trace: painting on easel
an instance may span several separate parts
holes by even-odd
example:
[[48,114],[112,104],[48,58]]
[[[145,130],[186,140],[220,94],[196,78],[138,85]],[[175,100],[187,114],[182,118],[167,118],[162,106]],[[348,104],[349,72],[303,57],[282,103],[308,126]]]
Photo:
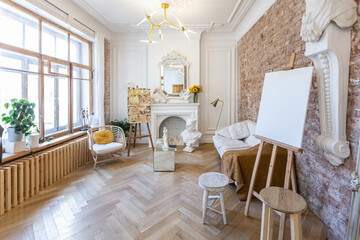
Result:
[[131,123],[150,123],[151,121],[151,100],[150,89],[140,88],[128,88],[128,122]]
[[[150,89],[135,87],[137,88],[128,88],[128,122],[130,125],[130,133],[128,139],[129,142],[128,147],[128,157],[130,154],[131,140],[133,140],[133,147],[135,148],[136,139],[141,139],[149,136],[153,151],[154,149],[150,128],[149,123],[151,123],[151,98]],[[141,124],[145,122],[148,130],[148,135],[142,135]],[[133,131],[133,125],[135,125],[134,132]]]

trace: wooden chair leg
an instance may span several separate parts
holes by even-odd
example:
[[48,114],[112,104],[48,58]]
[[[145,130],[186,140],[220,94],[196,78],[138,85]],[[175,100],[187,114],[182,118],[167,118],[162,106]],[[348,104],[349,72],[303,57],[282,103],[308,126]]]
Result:
[[94,160],[94,164],[93,169],[97,168],[96,167],[97,161],[97,156],[95,156]]
[[131,123],[130,125],[129,135],[128,144],[128,157],[130,154],[131,141],[132,133],[132,129],[133,125]]
[[300,213],[298,214],[291,214],[290,217],[290,222],[291,236],[291,240],[302,240],[302,226],[301,219],[301,215]]
[[271,240],[273,235],[273,217],[274,211],[264,203],[263,202],[262,210],[262,214],[261,231],[261,235],[260,239],[263,240]]
[[223,192],[220,192],[220,199],[221,207],[223,218],[224,223],[226,226],[227,222],[226,213],[225,204]]
[[206,214],[208,205],[207,204],[208,200],[208,196],[209,192],[206,190],[204,190],[203,199],[203,207],[202,205],[203,209],[202,220],[202,224],[206,223],[205,222]]
[[257,173],[260,162],[262,150],[263,149],[264,141],[261,141],[256,158],[253,170],[252,176],[248,193],[245,209],[244,215],[247,216],[248,216],[249,211],[252,197],[254,189],[256,178]]

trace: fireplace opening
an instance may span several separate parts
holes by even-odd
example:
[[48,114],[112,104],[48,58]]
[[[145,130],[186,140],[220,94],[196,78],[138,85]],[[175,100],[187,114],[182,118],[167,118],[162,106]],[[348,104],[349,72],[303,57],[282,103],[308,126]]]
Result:
[[174,116],[172,116],[163,120],[159,128],[159,137],[162,138],[163,136],[163,128],[165,127],[167,128],[168,140],[169,145],[183,145],[183,142],[180,134],[184,129],[185,131],[186,123],[182,118]]

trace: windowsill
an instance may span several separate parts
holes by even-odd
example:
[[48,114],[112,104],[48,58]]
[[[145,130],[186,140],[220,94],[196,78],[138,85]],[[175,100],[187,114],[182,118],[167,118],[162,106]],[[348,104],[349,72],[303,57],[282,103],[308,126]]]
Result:
[[34,153],[53,147],[57,145],[76,138],[86,135],[86,131],[78,131],[80,132],[73,133],[57,138],[54,139],[50,141],[39,144],[39,147],[29,150],[31,149],[26,149],[26,151],[15,153],[14,154],[10,153],[3,153],[2,155],[3,159],[2,160],[2,164],[18,159],[18,158],[27,156],[31,155],[31,151]]

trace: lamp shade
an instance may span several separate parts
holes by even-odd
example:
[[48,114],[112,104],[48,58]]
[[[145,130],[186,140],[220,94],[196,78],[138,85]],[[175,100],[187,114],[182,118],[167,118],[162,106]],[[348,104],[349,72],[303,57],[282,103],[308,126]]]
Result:
[[212,102],[211,103],[212,106],[215,107],[216,107],[220,99],[217,99]]

